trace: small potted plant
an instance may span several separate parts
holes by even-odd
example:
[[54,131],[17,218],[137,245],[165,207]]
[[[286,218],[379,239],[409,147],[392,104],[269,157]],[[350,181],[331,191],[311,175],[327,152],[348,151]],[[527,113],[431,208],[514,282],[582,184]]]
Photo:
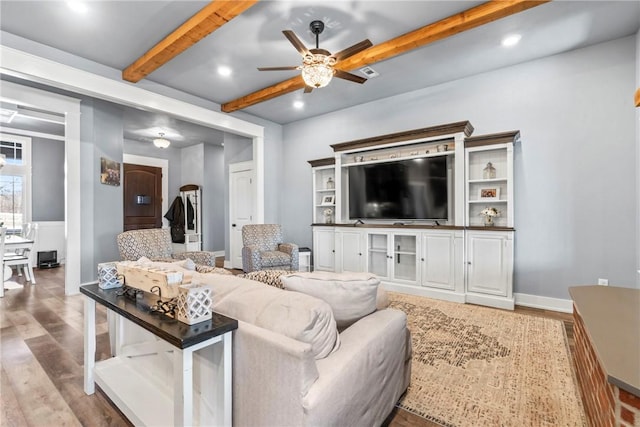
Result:
[[495,225],[494,218],[500,216],[500,212],[497,208],[493,207],[485,207],[480,213],[484,218],[484,226],[490,227]]

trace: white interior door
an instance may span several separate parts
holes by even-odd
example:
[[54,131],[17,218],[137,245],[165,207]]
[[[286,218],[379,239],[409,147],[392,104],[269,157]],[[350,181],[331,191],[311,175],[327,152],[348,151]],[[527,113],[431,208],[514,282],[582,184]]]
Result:
[[254,177],[253,162],[244,162],[230,165],[230,175],[229,179],[230,187],[229,197],[230,203],[230,231],[229,235],[230,245],[230,255],[229,260],[232,268],[242,269],[242,227],[247,224],[253,223],[254,215],[254,201],[255,199],[253,181]]

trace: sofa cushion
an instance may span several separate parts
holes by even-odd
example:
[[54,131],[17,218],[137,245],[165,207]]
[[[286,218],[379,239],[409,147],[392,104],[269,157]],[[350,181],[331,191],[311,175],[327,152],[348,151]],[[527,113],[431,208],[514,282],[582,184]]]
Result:
[[339,347],[338,332],[331,308],[326,302],[308,295],[292,292],[288,292],[247,279],[232,276],[195,273],[193,278],[194,282],[209,284],[213,292],[213,310],[224,315],[261,327],[311,345],[311,349],[316,359],[324,358],[334,351]]
[[310,272],[296,273],[280,277],[285,289],[304,293],[324,300],[331,306],[338,328],[343,329],[349,326],[361,318],[375,311],[379,284],[379,280],[376,276],[369,273],[345,273],[319,272]]

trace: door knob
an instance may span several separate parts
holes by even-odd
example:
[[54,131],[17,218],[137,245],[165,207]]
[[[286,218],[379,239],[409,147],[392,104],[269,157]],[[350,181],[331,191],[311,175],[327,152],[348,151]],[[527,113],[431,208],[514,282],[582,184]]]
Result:
[[236,224],[232,224],[232,227],[236,227]]

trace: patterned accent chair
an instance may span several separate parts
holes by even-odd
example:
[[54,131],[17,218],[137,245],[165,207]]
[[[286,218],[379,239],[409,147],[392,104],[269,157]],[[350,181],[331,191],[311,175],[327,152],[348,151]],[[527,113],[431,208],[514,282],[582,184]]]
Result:
[[243,270],[247,273],[255,271],[275,269],[293,271],[297,271],[299,262],[298,249],[298,245],[291,243],[282,243],[283,240],[281,226],[276,224],[251,224],[243,226],[242,231],[243,246],[242,251]]
[[157,229],[145,229],[125,231],[117,236],[117,242],[121,259],[136,261],[142,257],[146,257],[154,261],[168,261],[183,260],[188,258],[198,265],[215,266],[215,256],[213,252],[203,251],[197,251],[173,253],[172,242],[169,228]]

